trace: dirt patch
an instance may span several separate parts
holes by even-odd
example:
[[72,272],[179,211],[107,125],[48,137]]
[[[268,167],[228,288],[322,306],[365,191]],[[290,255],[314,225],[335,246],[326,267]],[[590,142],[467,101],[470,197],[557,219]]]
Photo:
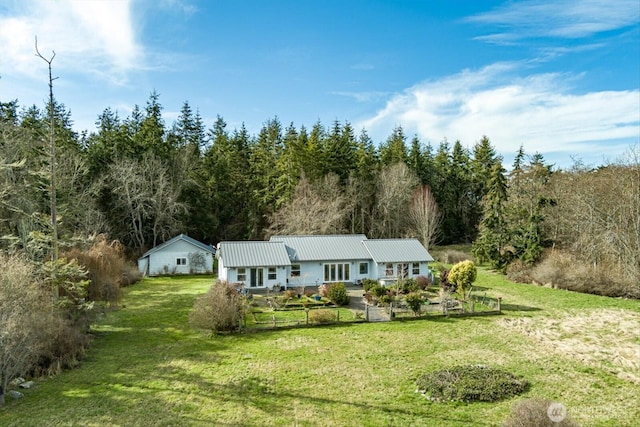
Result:
[[500,324],[509,329],[515,330],[536,340],[546,347],[556,352],[584,362],[585,364],[610,370],[622,378],[640,384],[640,313],[622,310],[603,309],[601,310],[590,310],[577,313],[570,313],[553,317],[501,319]]

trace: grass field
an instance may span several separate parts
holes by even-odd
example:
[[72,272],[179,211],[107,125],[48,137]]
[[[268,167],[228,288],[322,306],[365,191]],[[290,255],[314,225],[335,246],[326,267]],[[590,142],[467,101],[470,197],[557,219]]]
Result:
[[[210,338],[191,329],[187,319],[195,297],[205,292],[213,278],[203,277],[150,278],[126,290],[123,309],[107,314],[94,327],[95,341],[81,367],[49,379],[42,379],[19,400],[10,400],[0,411],[0,426],[353,426],[498,426],[506,419],[513,404],[524,397],[540,396],[564,403],[573,419],[586,426],[633,426],[639,419],[640,303],[526,285],[516,285],[491,272],[480,269],[476,285],[489,296],[503,296],[503,316],[455,318],[434,317],[416,321],[377,323],[355,323],[315,328],[290,329]],[[528,379],[532,385],[526,395],[499,403],[457,404],[431,403],[415,391],[415,379],[425,371],[468,362],[500,367]]]

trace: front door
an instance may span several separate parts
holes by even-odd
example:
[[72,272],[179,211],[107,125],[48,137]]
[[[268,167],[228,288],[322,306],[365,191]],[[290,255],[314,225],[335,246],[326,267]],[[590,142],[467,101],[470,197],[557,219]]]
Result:
[[250,287],[261,287],[264,285],[263,278],[263,269],[261,268],[251,268],[250,271]]

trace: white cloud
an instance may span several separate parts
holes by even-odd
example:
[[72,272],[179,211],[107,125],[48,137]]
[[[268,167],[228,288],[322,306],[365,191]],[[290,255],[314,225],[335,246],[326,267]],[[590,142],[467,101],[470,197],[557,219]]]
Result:
[[50,57],[55,50],[56,54],[54,65],[58,70],[70,69],[86,73],[98,75],[114,83],[123,83],[129,71],[139,68],[144,64],[143,53],[136,40],[136,33],[131,11],[132,5],[130,0],[111,1],[105,0],[56,2],[44,0],[12,2],[0,18],[0,45],[3,46],[2,74],[17,74],[33,77],[40,74],[39,59],[34,56],[34,37],[37,36],[39,48],[45,57]]
[[547,37],[574,38],[587,37],[594,34],[626,27],[636,25],[640,17],[640,11],[637,0],[529,0],[518,2],[509,2],[491,11],[478,14],[467,18],[467,21],[493,25],[507,29],[506,31],[477,38],[485,41],[497,43],[511,43],[515,40],[525,37]]
[[563,74],[533,74],[526,77],[514,77],[511,72],[519,68],[517,63],[498,63],[475,71],[466,70],[458,74],[438,80],[421,83],[391,98],[385,107],[374,116],[359,123],[374,137],[388,135],[393,127],[401,125],[407,134],[416,133],[422,140],[437,143],[444,138],[459,140],[470,147],[484,135],[488,136],[498,151],[504,153],[515,152],[522,143],[528,152],[557,153],[605,153],[610,146],[637,143],[640,132],[640,90],[604,91],[579,94],[570,93],[571,86],[579,77]]

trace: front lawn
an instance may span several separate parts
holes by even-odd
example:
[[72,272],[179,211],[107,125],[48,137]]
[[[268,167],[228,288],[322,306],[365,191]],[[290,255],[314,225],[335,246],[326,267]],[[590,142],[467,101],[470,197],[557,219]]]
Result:
[[[640,322],[640,303],[512,283],[480,268],[475,286],[492,297],[502,296],[504,315],[485,317],[428,317],[412,322],[346,323],[318,328],[289,329],[211,337],[190,329],[187,319],[195,298],[206,291],[214,279],[210,277],[150,278],[126,290],[123,309],[108,314],[94,326],[95,341],[81,367],[53,378],[40,380],[19,400],[10,400],[0,411],[0,426],[203,426],[216,425],[239,426],[344,426],[348,425],[379,426],[429,425],[456,426],[499,426],[507,417],[512,405],[522,397],[496,403],[455,404],[430,402],[416,391],[416,378],[428,371],[463,364],[485,364],[504,369],[528,380],[532,385],[524,397],[540,396],[562,402],[576,421],[588,426],[633,425],[640,418],[638,368],[622,349],[640,349],[634,322]],[[598,357],[585,358],[583,353],[569,351],[572,344],[596,341],[601,351]]]

